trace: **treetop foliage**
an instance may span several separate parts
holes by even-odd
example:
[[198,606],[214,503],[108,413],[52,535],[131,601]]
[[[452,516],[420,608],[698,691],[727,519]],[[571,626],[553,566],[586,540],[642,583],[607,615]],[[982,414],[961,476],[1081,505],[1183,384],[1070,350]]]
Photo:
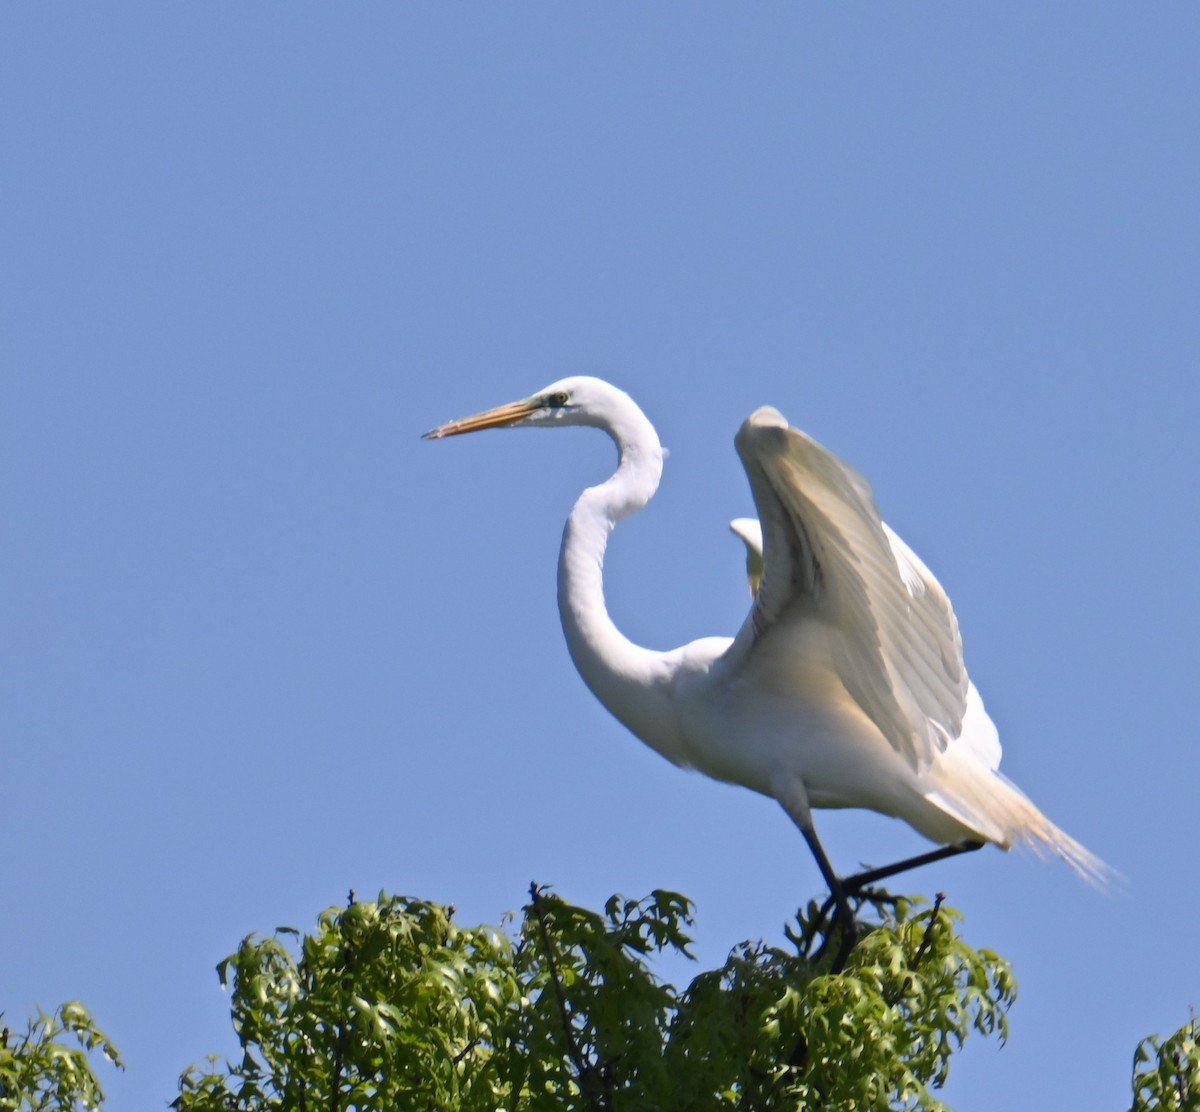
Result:
[[609,1110],[730,1108],[942,1109],[931,1093],[947,1079],[950,1057],[972,1030],[1004,1037],[1016,986],[1007,964],[990,951],[972,951],[955,933],[956,914],[939,903],[925,909],[903,899],[879,899],[882,917],[872,923],[840,975],[828,969],[826,923],[813,904],[788,932],[789,949],[744,942],[719,969],[701,973],[682,991],[655,978],[647,959],[663,949],[688,954],[691,907],[681,895],[660,890],[639,901],[613,897],[598,914],[534,886],[515,934],[455,925],[451,909],[395,895],[325,911],[311,936],[279,931],[273,939],[248,939],[218,970],[231,989],[234,1025],[244,1049],[243,1061],[186,1072],[174,1107],[181,1112],[283,1109]]
[[1130,1112],[1197,1112],[1200,1108],[1200,1032],[1194,1012],[1189,1021],[1167,1039],[1154,1035],[1141,1041],[1134,1054],[1133,1081],[1134,1101]]
[[67,1002],[51,1014],[39,1012],[22,1033],[15,1033],[0,1022],[0,1112],[50,1112],[100,1109],[105,1094],[89,1063],[88,1053],[96,1051],[118,1068],[124,1068],[115,1046],[97,1027],[88,1011],[79,1002]]
[[[938,899],[931,905],[875,892],[859,901],[860,934],[843,970],[831,971],[838,936],[814,902],[785,931],[785,946],[742,942],[719,968],[700,972],[682,990],[658,980],[649,964],[662,951],[689,955],[692,906],[681,895],[659,890],[638,901],[613,896],[600,913],[571,904],[537,886],[511,930],[458,925],[452,907],[389,894],[324,911],[311,934],[281,927],[269,939],[250,936],[218,967],[241,1048],[240,1062],[209,1060],[182,1073],[176,1112],[357,1112],[426,1109],[442,1112],[638,1112],[668,1108],[684,1110],[944,1110],[936,1095],[948,1076],[951,1058],[972,1031],[1004,1039],[1016,987],[1008,965],[991,951],[970,949],[956,934],[958,916]],[[123,1068],[116,1049],[80,1004],[72,1003],[31,1020],[21,1035],[0,1024],[0,1112],[82,1112],[101,1108],[104,1098],[89,1053]],[[1200,1046],[1195,1017],[1171,1037],[1144,1039],[1133,1057],[1133,1112],[1200,1112]]]

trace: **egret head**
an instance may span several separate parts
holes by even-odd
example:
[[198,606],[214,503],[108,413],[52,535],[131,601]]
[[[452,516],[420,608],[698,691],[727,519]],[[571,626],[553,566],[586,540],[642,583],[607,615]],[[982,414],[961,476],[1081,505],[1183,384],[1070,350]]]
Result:
[[505,404],[437,427],[424,434],[424,439],[438,439],[488,428],[555,427],[570,425],[588,425],[611,429],[615,418],[631,406],[636,412],[636,407],[624,392],[598,379],[585,376],[575,376],[562,379],[549,385],[527,398]]

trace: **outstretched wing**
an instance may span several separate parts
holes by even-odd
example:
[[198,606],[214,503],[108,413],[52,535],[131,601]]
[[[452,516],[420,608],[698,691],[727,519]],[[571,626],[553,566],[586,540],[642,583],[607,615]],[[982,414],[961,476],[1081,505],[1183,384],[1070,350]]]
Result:
[[[748,476],[761,523],[763,552],[762,577],[751,613],[726,656],[726,665],[735,669],[757,651],[773,629],[792,623],[819,621],[831,632],[829,662],[854,700],[890,743],[917,768],[925,765],[961,732],[969,688],[957,622],[946,594],[919,558],[882,522],[866,479],[810,438],[791,427],[777,410],[763,407],[742,425],[735,442]],[[768,651],[790,652],[789,646],[809,644],[803,638],[771,637]],[[791,663],[799,671],[812,664],[799,658]]]

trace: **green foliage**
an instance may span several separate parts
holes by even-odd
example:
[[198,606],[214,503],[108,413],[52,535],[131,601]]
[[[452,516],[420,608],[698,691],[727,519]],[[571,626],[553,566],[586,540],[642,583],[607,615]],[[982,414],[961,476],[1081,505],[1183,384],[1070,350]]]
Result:
[[180,1080],[179,1112],[285,1109],[589,1110],[715,1109],[942,1109],[931,1093],[946,1079],[950,1057],[972,1030],[1003,1037],[1016,986],[1006,964],[993,953],[969,949],[954,933],[956,914],[938,904],[920,911],[906,900],[874,899],[875,914],[841,974],[828,969],[828,929],[814,905],[788,934],[791,950],[746,943],[734,950],[722,968],[701,974],[682,992],[655,979],[647,960],[659,950],[687,953],[690,906],[683,897],[661,890],[642,900],[611,899],[601,915],[534,888],[514,940],[489,928],[460,928],[451,911],[423,901],[389,896],[324,912],[313,936],[284,930],[271,939],[249,938],[218,970],[232,990],[232,1013],[243,1051],[242,1062],[187,1071]]
[[[683,897],[661,890],[642,900],[611,899],[598,914],[534,887],[514,937],[487,927],[463,928],[453,922],[453,908],[388,895],[324,912],[310,936],[282,927],[269,939],[248,938],[217,970],[231,990],[233,1022],[242,1046],[241,1062],[189,1068],[180,1079],[179,1112],[358,1111],[426,1108],[443,1112],[645,1112],[666,1108],[703,1112],[734,1108],[762,1110],[943,1111],[933,1094],[946,1081],[951,1057],[973,1030],[1004,1039],[1016,987],[1007,964],[990,951],[970,949],[954,932],[959,916],[936,900],[932,907],[876,894],[859,906],[863,928],[843,971],[831,973],[828,954],[838,940],[814,903],[786,931],[788,948],[742,943],[719,969],[699,973],[683,992],[654,978],[648,962],[659,951],[688,954],[691,907]],[[96,1051],[123,1069],[117,1050],[78,1002],[31,1020],[22,1035],[0,1025],[0,1112],[72,1112],[102,1108],[104,1097],[88,1056]],[[1147,1037],[1134,1054],[1132,1112],[1200,1112],[1200,1033],[1195,1016],[1169,1038]]]
[[1157,1035],[1142,1040],[1134,1053],[1133,1076],[1134,1103],[1130,1112],[1200,1112],[1200,1035],[1194,1013],[1188,1022],[1166,1040]]
[[[452,910],[419,900],[381,895],[378,901],[330,909],[319,917],[316,933],[303,937],[285,927],[273,939],[248,939],[217,968],[222,984],[232,984],[232,1019],[244,1052],[241,1063],[223,1071],[189,1069],[181,1078],[175,1108],[192,1112],[241,1109],[415,1109],[486,1108],[493,1076],[491,1032],[505,1029],[521,1005],[510,940],[489,927],[462,929],[451,922]],[[284,944],[278,935],[297,937],[294,949]]]
[[832,974],[808,956],[817,941],[825,941],[813,906],[790,934],[797,953],[747,943],[735,950],[721,970],[697,976],[681,1001],[668,1057],[675,1059],[672,1075],[686,1081],[690,1107],[748,1106],[766,1109],[944,1109],[930,1094],[948,1078],[950,1055],[962,1046],[970,1030],[1007,1037],[1007,1010],[1016,997],[1016,983],[1007,964],[990,950],[973,951],[953,933],[959,915],[937,903],[916,913],[910,900],[886,900],[890,913],[857,943],[842,974]]
[[97,1027],[86,1009],[80,1003],[70,1002],[62,1005],[52,1014],[41,1013],[28,1023],[24,1034],[15,1034],[6,1026],[0,1027],[0,1112],[42,1112],[100,1108],[104,1098],[101,1086],[90,1066],[88,1054],[98,1049],[105,1058],[119,1068],[123,1068],[117,1049]]

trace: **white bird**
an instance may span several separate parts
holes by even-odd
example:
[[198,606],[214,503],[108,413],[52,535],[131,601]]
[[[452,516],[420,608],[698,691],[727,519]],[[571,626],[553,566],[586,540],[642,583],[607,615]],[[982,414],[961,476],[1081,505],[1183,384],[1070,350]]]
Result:
[[[947,596],[925,565],[882,520],[863,477],[767,406],[745,420],[735,438],[761,522],[740,518],[732,527],[746,542],[753,606],[736,637],[707,637],[664,653],[637,646],[621,634],[608,615],[601,578],[608,536],[617,521],[643,508],[658,488],[665,455],[652,425],[628,394],[597,378],[570,376],[529,397],[437,428],[424,435],[436,439],[492,427],[597,427],[608,434],[618,447],[618,468],[607,481],[583,491],[567,519],[558,562],[558,603],[567,646],[580,675],[601,703],[638,738],[671,762],[774,798],[801,831],[846,922],[852,921],[845,895],[896,871],[990,843],[1007,850],[1016,843],[1056,854],[1087,879],[1102,882],[1107,865],[1053,824],[998,769],[1001,751],[997,732],[965,670],[958,624]],[[834,872],[815,833],[813,808],[866,808],[901,819],[942,848],[892,866],[841,879]]]

